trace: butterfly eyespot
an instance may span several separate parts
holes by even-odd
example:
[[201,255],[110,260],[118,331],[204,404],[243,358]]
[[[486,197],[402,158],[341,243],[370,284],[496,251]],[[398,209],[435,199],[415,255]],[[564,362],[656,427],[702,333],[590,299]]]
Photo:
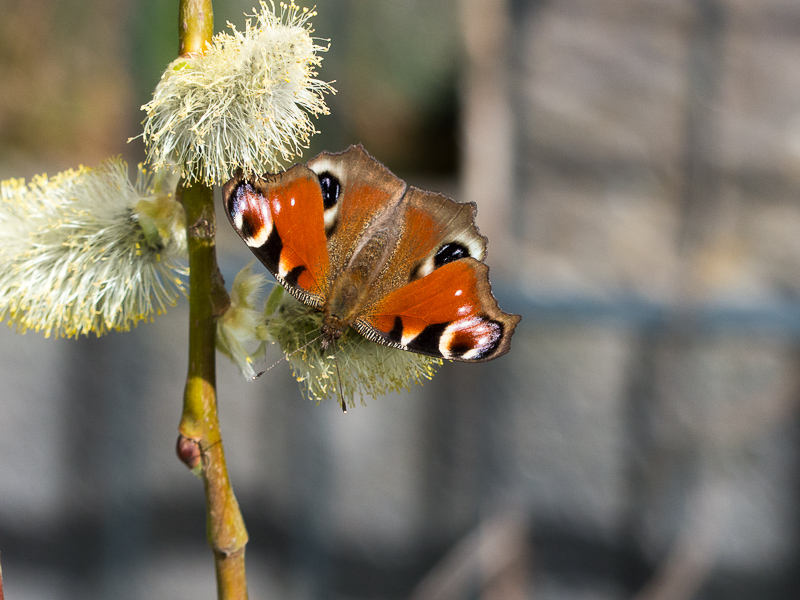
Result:
[[453,261],[471,256],[468,248],[462,244],[457,242],[451,242],[442,246],[436,253],[434,257],[434,264],[435,268],[438,268]]
[[247,192],[247,183],[241,183],[235,188],[233,192],[227,200],[226,205],[227,210],[230,217],[236,224],[237,228],[241,229],[241,215],[242,211],[241,206],[243,203],[240,197]]
[[256,233],[255,229],[252,224],[249,220],[243,219],[240,215],[239,219],[241,222],[240,231],[245,240],[252,239]]
[[329,172],[326,171],[318,175],[318,177],[323,199],[323,205],[325,210],[328,210],[337,204],[341,191],[341,184],[338,178]]
[[489,357],[496,351],[501,342],[504,329],[502,322],[488,318],[485,314],[471,317],[466,317],[450,323],[442,333],[439,342],[439,349],[443,356],[450,359],[479,360]]
[[226,200],[226,208],[233,223],[247,244],[252,247],[261,245],[273,230],[272,223],[272,218],[268,209],[260,200],[260,196],[250,183],[245,181],[237,185],[233,192]]

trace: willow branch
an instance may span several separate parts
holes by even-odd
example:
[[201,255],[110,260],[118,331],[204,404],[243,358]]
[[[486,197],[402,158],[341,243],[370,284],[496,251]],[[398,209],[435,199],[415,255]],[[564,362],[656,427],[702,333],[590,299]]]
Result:
[[179,7],[179,56],[196,53],[200,54],[205,51],[206,43],[210,42],[213,36],[213,12],[211,0],[181,0]]
[[[217,318],[226,310],[230,302],[217,266],[215,244],[216,230],[212,188],[202,184],[188,184],[182,180],[177,192],[186,212],[190,275],[189,286],[190,319],[189,332],[189,362],[182,417],[179,426],[178,455],[204,482],[207,512],[207,536],[214,555],[219,600],[243,600],[247,598],[244,557],[247,535],[242,516],[230,483],[218,420],[215,369],[215,343]],[[202,52],[213,33],[213,14],[210,0],[180,0],[180,54]]]

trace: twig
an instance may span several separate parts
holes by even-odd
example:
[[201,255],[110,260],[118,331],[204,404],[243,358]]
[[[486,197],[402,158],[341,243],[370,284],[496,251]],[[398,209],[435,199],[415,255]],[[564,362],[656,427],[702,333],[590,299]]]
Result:
[[201,54],[205,51],[206,43],[211,41],[213,34],[213,10],[211,0],[180,0],[179,11],[179,55],[194,54]]
[[417,586],[410,596],[410,600],[447,600],[468,597],[477,592],[481,598],[493,598],[516,599],[528,596],[527,565],[530,551],[527,539],[528,523],[524,515],[514,512],[496,515],[480,523],[451,549]]
[[[247,538],[244,522],[231,486],[226,465],[217,412],[215,368],[215,340],[217,319],[230,304],[216,261],[215,242],[216,230],[212,188],[201,184],[190,185],[182,181],[176,190],[186,212],[190,274],[189,287],[190,318],[189,335],[189,363],[182,418],[179,426],[178,455],[203,480],[206,496],[208,541],[214,553],[218,599],[223,600],[243,600],[247,598],[244,557]],[[179,26],[181,54],[202,52],[213,33],[213,12],[210,0],[181,0]]]
[[724,505],[725,499],[730,496],[723,480],[712,479],[699,485],[690,499],[688,515],[674,544],[650,581],[634,596],[634,600],[684,600],[696,597],[699,590],[709,577],[717,558],[719,539],[726,526],[723,516],[727,514]]

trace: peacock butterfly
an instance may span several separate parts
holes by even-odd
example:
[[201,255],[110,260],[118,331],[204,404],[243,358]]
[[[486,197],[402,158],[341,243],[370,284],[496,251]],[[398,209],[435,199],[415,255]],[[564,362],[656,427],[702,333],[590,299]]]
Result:
[[254,254],[295,298],[323,312],[322,343],[324,348],[336,341],[349,326],[373,342],[436,357],[470,362],[487,361],[505,354],[520,316],[502,312],[491,292],[487,267],[483,262],[487,239],[480,235],[474,221],[476,210],[474,203],[461,203],[440,194],[408,186],[358,145],[339,153],[323,152],[305,165],[298,164],[281,173],[247,179],[240,170],[223,188],[224,203],[230,222]]

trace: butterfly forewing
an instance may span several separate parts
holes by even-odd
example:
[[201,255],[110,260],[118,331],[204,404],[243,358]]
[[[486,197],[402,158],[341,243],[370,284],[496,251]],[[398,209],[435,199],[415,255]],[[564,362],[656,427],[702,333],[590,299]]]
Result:
[[368,230],[370,224],[376,221],[380,215],[393,210],[401,199],[407,185],[365,152],[361,146],[352,146],[347,150],[338,154],[324,152],[308,162],[308,167],[316,173],[324,188],[324,225],[333,272],[337,273],[344,268],[357,244]]
[[239,174],[226,184],[223,189],[226,211],[233,226],[254,254],[291,293],[307,304],[320,307],[329,286],[329,262],[324,228],[323,201],[319,180],[314,172],[302,165],[297,165],[282,174],[248,179]]

